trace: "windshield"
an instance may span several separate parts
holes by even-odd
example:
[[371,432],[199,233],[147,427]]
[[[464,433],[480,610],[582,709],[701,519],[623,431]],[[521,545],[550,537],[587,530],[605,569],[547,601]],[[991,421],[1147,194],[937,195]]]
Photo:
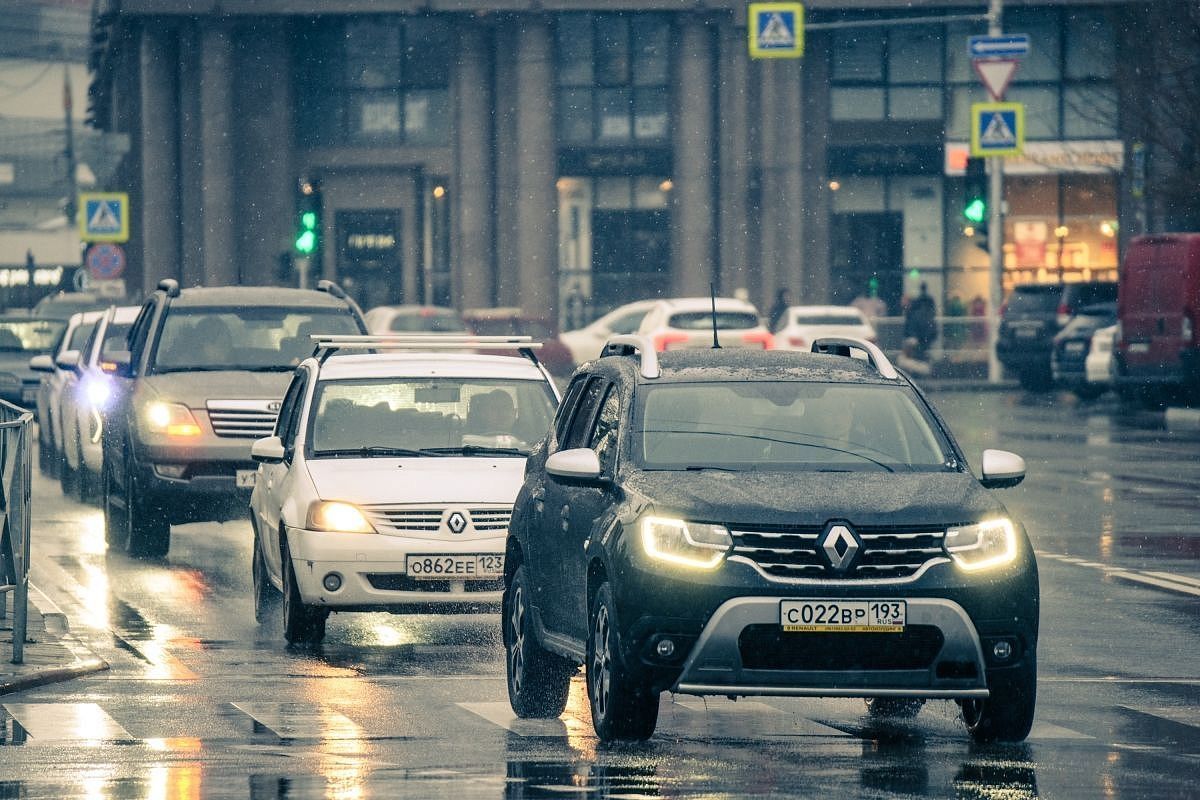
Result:
[[648,469],[713,468],[747,470],[945,470],[951,451],[906,389],[888,386],[768,381],[662,385],[648,389],[640,396],[639,418],[632,444],[635,459]]
[[392,319],[389,327],[391,332],[429,332],[436,333],[459,332],[467,332],[467,328],[456,313],[445,311],[433,312],[425,310],[415,313],[405,313],[399,314]]
[[44,353],[49,351],[61,335],[65,327],[65,322],[42,319],[29,319],[25,320],[0,320],[0,352],[17,352]]
[[416,455],[444,456],[486,454],[525,456],[532,443],[542,438],[554,413],[555,400],[549,387],[544,381],[467,378],[381,378],[326,381],[320,382],[314,400],[309,436],[310,454],[314,457],[331,456]]
[[159,338],[153,369],[155,373],[204,370],[288,371],[314,351],[310,333],[357,334],[359,330],[352,317],[342,310],[284,307],[248,307],[244,308],[173,308],[165,320]]

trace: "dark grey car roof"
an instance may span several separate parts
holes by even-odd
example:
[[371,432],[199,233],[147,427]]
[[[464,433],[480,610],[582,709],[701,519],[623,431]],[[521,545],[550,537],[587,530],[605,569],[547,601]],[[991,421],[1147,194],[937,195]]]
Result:
[[635,376],[638,383],[646,385],[674,382],[741,380],[778,380],[895,385],[902,382],[883,378],[876,369],[860,359],[837,355],[776,351],[764,351],[736,348],[724,348],[719,350],[703,349],[676,351],[659,354],[660,378],[648,379],[640,377],[638,356],[609,356],[595,362],[602,373],[608,365],[627,376]]
[[214,306],[237,307],[243,306],[268,307],[326,307],[334,309],[348,309],[349,305],[346,300],[340,299],[322,291],[262,286],[239,286],[235,287],[198,287],[182,289],[178,297],[171,299],[171,305],[175,307],[199,307]]

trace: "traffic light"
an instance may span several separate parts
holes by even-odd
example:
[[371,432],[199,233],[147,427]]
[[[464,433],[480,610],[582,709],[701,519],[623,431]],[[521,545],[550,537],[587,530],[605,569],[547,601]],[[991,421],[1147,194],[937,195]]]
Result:
[[320,244],[321,227],[320,222],[321,198],[319,186],[314,181],[300,180],[297,206],[298,214],[298,222],[294,244],[296,252],[302,256],[310,257],[315,254]]
[[988,183],[984,158],[971,158],[967,159],[963,212],[963,216],[968,225],[968,230],[973,237],[975,244],[985,250],[988,250],[988,227],[990,212],[988,205]]

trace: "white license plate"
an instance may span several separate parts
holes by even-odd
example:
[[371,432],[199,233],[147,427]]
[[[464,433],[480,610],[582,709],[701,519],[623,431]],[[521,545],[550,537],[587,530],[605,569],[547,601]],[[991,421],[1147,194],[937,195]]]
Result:
[[493,579],[503,577],[504,556],[499,554],[465,554],[443,555],[431,554],[429,555],[408,555],[406,562],[406,569],[409,576],[415,579]]
[[237,470],[235,477],[235,485],[239,488],[252,488],[256,485],[257,470]]
[[1148,342],[1133,342],[1128,345],[1129,352],[1143,354],[1149,352],[1150,346]]
[[1079,353],[1083,351],[1084,347],[1084,342],[1068,342],[1065,346],[1065,351],[1071,353]]
[[877,600],[847,601],[832,599],[812,600],[782,600],[780,606],[780,623],[785,632],[864,632],[897,633],[902,632],[906,623],[906,600]]
[[1022,327],[1015,329],[1015,335],[1019,338],[1032,338],[1037,336],[1040,332],[1040,327]]

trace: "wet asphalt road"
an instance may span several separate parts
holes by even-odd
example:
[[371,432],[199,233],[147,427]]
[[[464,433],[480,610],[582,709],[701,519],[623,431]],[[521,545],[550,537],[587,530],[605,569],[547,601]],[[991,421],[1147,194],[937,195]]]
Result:
[[334,616],[319,651],[287,649],[279,622],[261,627],[252,621],[248,523],[176,527],[170,556],[162,563],[139,562],[105,550],[100,512],[64,499],[53,482],[35,479],[35,581],[68,613],[73,631],[113,666],[96,676],[0,697],[0,798],[286,798],[767,797],[1158,798],[1200,796],[1200,434],[1168,433],[1154,414],[1123,418],[1111,400],[1084,405],[1059,395],[944,393],[933,396],[974,464],[984,447],[1003,447],[1026,456],[1030,472],[1023,486],[1002,493],[1012,513],[1024,521],[1039,552],[1043,597],[1038,716],[1031,738],[1023,746],[972,746],[951,703],[930,703],[913,721],[884,723],[866,718],[861,701],[793,699],[710,700],[664,695],[658,734],[643,746],[602,747],[593,736],[580,680],[561,721],[518,721],[507,708],[498,617]]

